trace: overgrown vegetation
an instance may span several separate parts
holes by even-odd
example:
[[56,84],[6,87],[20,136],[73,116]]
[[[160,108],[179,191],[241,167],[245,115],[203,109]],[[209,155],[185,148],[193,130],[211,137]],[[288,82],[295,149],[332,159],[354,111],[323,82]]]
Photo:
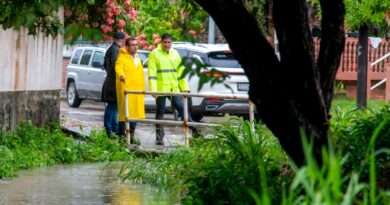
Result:
[[230,121],[227,125],[216,130],[214,138],[202,140],[195,140],[190,148],[183,148],[157,158],[153,157],[146,159],[132,159],[122,172],[124,178],[142,183],[154,184],[169,190],[182,204],[316,204],[389,204],[389,193],[384,191],[390,186],[389,173],[389,161],[390,154],[387,149],[390,148],[389,138],[390,134],[390,108],[382,105],[381,101],[374,102],[371,110],[360,111],[356,110],[350,101],[338,101],[334,106],[329,150],[323,150],[323,163],[320,167],[313,157],[310,143],[305,144],[306,165],[298,169],[288,160],[275,137],[262,125],[256,126],[256,131],[252,131],[249,123],[236,119]]
[[123,160],[128,162],[122,169],[122,176],[126,179],[141,183],[156,185],[169,192],[176,201],[182,204],[281,204],[285,205],[296,204],[368,204],[390,204],[390,193],[385,191],[390,189],[390,150],[390,107],[381,101],[374,101],[370,103],[371,108],[366,110],[357,110],[351,100],[339,100],[334,103],[332,111],[333,117],[329,141],[330,145],[327,150],[323,150],[323,162],[321,166],[314,160],[310,144],[304,140],[306,162],[305,166],[298,168],[287,158],[278,141],[264,125],[259,124],[253,129],[251,124],[238,118],[232,118],[225,126],[218,128],[212,137],[205,139],[197,139],[192,142],[191,148],[181,148],[164,155],[136,157],[127,151],[123,143],[117,140],[108,138],[104,133],[94,133],[83,142],[66,136],[56,125],[38,129],[30,124],[21,125],[14,133],[0,133],[0,177],[14,176],[18,170],[61,163],[92,162]]
[[129,178],[136,180],[143,183],[150,183],[165,187],[170,187],[173,194],[178,194],[178,198],[183,199],[182,203],[187,204],[200,204],[201,202],[205,204],[225,204],[234,201],[240,201],[244,204],[252,201],[248,190],[257,190],[258,186],[259,178],[258,172],[255,171],[260,164],[264,161],[267,173],[273,176],[270,179],[274,185],[271,191],[275,199],[280,195],[279,190],[282,186],[283,179],[284,175],[279,174],[287,160],[275,138],[273,138],[269,131],[263,128],[259,128],[260,132],[254,133],[250,131],[251,127],[247,124],[240,125],[241,121],[237,120],[233,120],[230,125],[236,125],[235,129],[227,126],[219,129],[214,139],[194,141],[191,149],[182,148],[169,154],[153,159],[145,160],[145,159],[130,161],[125,174]]
[[130,156],[123,142],[115,139],[110,139],[102,132],[96,132],[83,141],[76,140],[63,133],[58,126],[49,126],[45,128],[38,128],[28,123],[26,123],[17,128],[14,132],[0,132],[0,178],[15,176],[18,170],[57,164],[64,164],[84,162],[91,162],[114,161],[128,159]]

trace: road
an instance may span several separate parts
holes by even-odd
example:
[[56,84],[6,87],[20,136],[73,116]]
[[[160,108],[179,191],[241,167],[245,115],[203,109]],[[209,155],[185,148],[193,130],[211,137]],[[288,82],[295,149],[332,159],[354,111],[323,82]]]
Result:
[[[83,101],[80,107],[76,108],[69,107],[66,101],[61,101],[61,125],[67,129],[87,136],[94,131],[100,131],[104,129],[103,122],[104,104],[100,102],[88,101]],[[140,140],[142,148],[148,149],[152,149],[156,148],[155,143],[155,132],[154,125],[148,124],[138,123],[135,135]],[[185,141],[182,127],[178,126],[166,126],[165,131],[166,135],[164,139],[165,147],[174,147],[178,145],[184,145]],[[215,116],[207,116],[202,121],[207,122],[220,123],[222,122],[227,118]],[[206,135],[213,132],[211,128],[202,128],[201,133]],[[153,113],[147,113],[147,119],[153,119],[155,114]],[[166,114],[164,119],[173,119],[173,114]]]

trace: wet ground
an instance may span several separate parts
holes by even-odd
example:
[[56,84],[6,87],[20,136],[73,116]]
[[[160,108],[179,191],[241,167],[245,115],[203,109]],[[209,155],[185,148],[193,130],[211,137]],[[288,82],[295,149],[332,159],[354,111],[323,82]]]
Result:
[[[88,135],[95,130],[103,130],[103,122],[104,104],[100,102],[88,101],[83,101],[79,108],[71,108],[65,101],[61,101],[61,122],[62,126],[77,133],[81,133],[84,135]],[[155,148],[155,130],[154,125],[138,123],[136,131],[136,137],[140,140],[142,148],[147,149],[158,149],[162,147]],[[178,145],[184,145],[185,139],[183,133],[183,128],[179,126],[165,126],[165,131],[166,135],[164,139],[165,147],[174,147]],[[223,122],[226,118],[219,116],[207,116],[201,121],[206,122],[219,123]],[[206,135],[212,132],[212,129],[208,128],[204,128],[200,131]],[[164,119],[174,119],[173,114],[166,114]],[[147,118],[154,119],[155,113],[147,113]]]
[[[110,205],[108,204],[117,205],[154,205],[176,204],[166,193],[151,186],[126,183],[121,182],[118,176],[120,164],[80,164],[79,165],[57,166],[46,168],[41,168],[28,171],[21,171],[18,177],[10,180],[0,180],[0,205]],[[103,121],[104,103],[89,101],[84,101],[79,108],[70,108],[65,101],[61,101],[61,126],[78,133],[88,136],[91,132],[96,131],[103,130]],[[136,136],[141,142],[141,149],[162,149],[155,145],[155,134],[154,125],[139,123],[136,130]],[[164,149],[174,148],[175,146],[184,144],[183,128],[179,126],[166,126],[166,135],[164,139],[165,145]],[[227,119],[223,117],[205,117],[202,122],[221,123]],[[202,134],[212,133],[213,129],[206,128],[201,130]],[[154,119],[154,113],[148,113],[147,118]],[[165,119],[173,119],[173,115],[167,114]]]
[[146,185],[136,185],[128,183],[122,183],[118,176],[120,164],[86,164],[82,165],[58,166],[47,168],[43,168],[27,171],[23,171],[19,173],[19,177],[11,180],[0,180],[0,205],[111,205],[169,205],[176,203],[169,199],[168,195],[157,189]]

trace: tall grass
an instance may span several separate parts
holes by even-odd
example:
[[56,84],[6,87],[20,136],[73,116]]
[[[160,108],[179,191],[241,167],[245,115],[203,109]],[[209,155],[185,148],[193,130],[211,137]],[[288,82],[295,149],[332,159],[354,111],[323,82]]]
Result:
[[131,157],[123,142],[114,139],[110,139],[102,132],[94,132],[88,138],[83,141],[76,140],[71,137],[64,134],[58,126],[48,126],[44,128],[39,128],[34,126],[30,123],[21,124],[14,132],[0,132],[0,178],[16,176],[17,170],[57,164],[64,164],[84,162],[94,162],[109,161],[124,160]]
[[[258,186],[261,182],[265,186],[272,185],[268,190],[270,197],[266,200],[273,201],[277,201],[281,196],[281,190],[285,182],[291,180],[291,170],[287,165],[287,157],[283,152],[277,140],[273,137],[271,133],[261,125],[257,125],[258,132],[252,132],[249,123],[244,123],[238,119],[234,119],[229,122],[229,126],[222,127],[216,131],[216,135],[212,139],[199,140],[195,140],[190,149],[182,148],[162,156],[145,160],[137,160],[129,162],[124,172],[124,178],[139,182],[153,184],[170,190],[182,204],[252,204],[255,202],[250,192],[259,193],[261,188]],[[265,167],[262,178],[259,167]]]
[[336,149],[341,151],[341,154],[348,156],[344,165],[347,170],[359,172],[363,180],[369,180],[369,159],[366,154],[375,151],[379,151],[380,155],[376,155],[375,164],[375,171],[378,177],[378,185],[384,188],[390,188],[390,153],[383,151],[390,148],[390,106],[385,106],[379,109],[375,109],[359,110],[347,112],[340,112],[333,115],[333,120],[331,126],[331,135]]
[[[303,138],[306,161],[306,165],[300,168],[295,168],[285,155],[277,141],[263,125],[257,125],[254,132],[248,122],[235,119],[216,131],[213,139],[199,140],[195,141],[191,148],[183,148],[157,158],[150,158],[146,160],[136,160],[130,161],[124,172],[124,177],[129,180],[158,185],[171,191],[182,204],[259,204],[263,205],[272,204],[290,205],[301,204],[321,204],[329,205],[340,204],[344,205],[355,204],[390,204],[389,195],[382,187],[378,187],[377,156],[390,153],[385,149],[377,150],[378,139],[384,138],[389,121],[384,119],[369,132],[368,140],[363,153],[358,154],[363,156],[360,165],[369,169],[365,172],[361,169],[351,169],[351,155],[340,149],[342,146],[329,145],[327,149],[322,150],[323,156],[323,163],[319,166],[313,157],[311,144]],[[337,134],[344,133],[342,128]],[[355,124],[350,124],[346,126],[355,126]],[[370,115],[360,117],[364,118]],[[367,173],[367,177],[363,177]]]

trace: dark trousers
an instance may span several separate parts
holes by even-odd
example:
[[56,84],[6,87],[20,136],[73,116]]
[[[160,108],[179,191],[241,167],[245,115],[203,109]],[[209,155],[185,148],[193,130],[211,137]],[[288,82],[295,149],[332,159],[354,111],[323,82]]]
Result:
[[113,134],[117,134],[118,132],[118,122],[117,103],[115,102],[110,102],[106,103],[104,114],[104,125],[107,135],[110,136]]
[[[173,109],[177,110],[179,118],[183,121],[184,117],[183,98],[180,96],[158,96],[156,99],[156,119],[163,119],[166,109],[166,99],[170,99],[171,103]],[[159,142],[163,142],[164,135],[165,135],[163,126],[158,124],[156,124],[156,141]],[[193,132],[197,132],[195,128],[194,127],[190,127],[190,128]],[[191,115],[189,112],[188,119],[190,121],[192,121]]]
[[[127,122],[119,122],[118,134],[119,136],[123,136],[124,138],[125,134],[125,123]],[[133,135],[134,135],[135,130],[137,123],[135,122],[128,122],[130,125],[130,134]]]

